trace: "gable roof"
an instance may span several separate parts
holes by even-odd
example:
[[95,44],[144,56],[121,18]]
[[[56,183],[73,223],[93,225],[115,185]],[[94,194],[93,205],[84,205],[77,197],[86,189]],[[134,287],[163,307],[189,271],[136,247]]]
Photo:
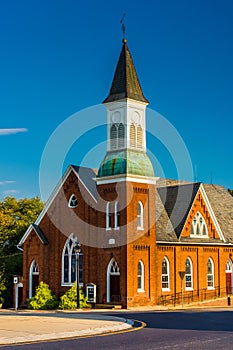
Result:
[[147,103],[150,102],[144,97],[139,81],[133,61],[132,57],[129,50],[126,39],[123,39],[123,44],[121,52],[116,68],[109,94],[103,103],[111,102],[128,98]]
[[176,235],[176,238],[179,238],[183,227],[194,200],[200,187],[200,183],[191,183],[189,184],[185,184],[165,187],[161,187],[157,189],[158,193],[163,204]]
[[42,243],[42,244],[46,245],[48,244],[48,240],[47,239],[39,227],[35,224],[31,224],[28,229],[24,235],[21,239],[17,247],[21,247],[26,240],[30,233],[34,230],[38,237]]
[[226,242],[233,244],[233,197],[226,190],[223,186],[211,185],[204,184],[202,185],[210,203],[212,209],[219,225],[224,238]]
[[175,232],[170,220],[159,195],[157,189],[156,198],[156,241],[169,242],[174,242],[178,241],[178,239]]

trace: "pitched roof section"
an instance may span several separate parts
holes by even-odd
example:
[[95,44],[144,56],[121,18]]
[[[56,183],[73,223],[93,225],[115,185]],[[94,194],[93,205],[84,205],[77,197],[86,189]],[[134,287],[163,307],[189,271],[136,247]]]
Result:
[[133,61],[126,40],[127,39],[123,39],[123,44],[122,49],[116,68],[114,76],[108,97],[102,102],[104,103],[111,102],[128,98],[142,102],[149,103],[149,101],[144,97],[139,81]]
[[222,231],[223,235],[227,242],[233,243],[233,197],[228,193],[224,187],[220,186],[203,184],[204,189],[206,193],[215,216]]
[[96,178],[97,173],[97,169],[95,169],[79,166],[71,165],[71,166],[79,176],[80,179],[83,183],[86,188],[89,192],[95,199],[97,202],[98,195],[95,178]]
[[191,184],[163,187],[157,189],[158,193],[165,208],[170,221],[173,227],[178,239],[180,235],[188,214],[190,210],[197,193],[201,183],[191,183]]

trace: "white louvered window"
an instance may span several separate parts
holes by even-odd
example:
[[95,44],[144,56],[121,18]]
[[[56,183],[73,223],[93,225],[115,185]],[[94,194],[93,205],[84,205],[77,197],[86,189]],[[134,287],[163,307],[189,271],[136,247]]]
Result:
[[130,127],[130,147],[131,147],[135,148],[136,146],[136,128],[134,124],[131,124]]
[[124,126],[121,122],[118,127],[118,148],[124,148],[125,144],[125,133]]
[[142,148],[143,146],[143,133],[142,128],[139,124],[137,127],[137,148]]
[[117,147],[117,127],[114,123],[111,127],[110,132],[110,144],[111,150],[115,150]]

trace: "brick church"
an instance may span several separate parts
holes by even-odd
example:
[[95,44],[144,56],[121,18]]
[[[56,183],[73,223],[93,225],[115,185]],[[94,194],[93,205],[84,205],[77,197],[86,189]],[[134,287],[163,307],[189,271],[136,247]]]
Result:
[[223,187],[219,186],[162,179],[155,176],[154,169],[146,151],[146,107],[149,103],[143,93],[126,40],[124,38],[122,48],[108,96],[103,102],[107,111],[107,150],[98,170],[70,165],[50,197],[35,223],[31,225],[19,243],[19,248],[23,250],[23,301],[34,295],[36,287],[40,281],[46,282],[58,297],[64,294],[76,280],[76,244],[81,243],[81,251],[79,255],[79,284],[85,289],[88,283],[96,284],[96,303],[117,303],[125,307],[140,305],[154,305],[166,302],[181,302],[181,289],[187,301],[214,297],[233,293],[233,259],[233,198]]

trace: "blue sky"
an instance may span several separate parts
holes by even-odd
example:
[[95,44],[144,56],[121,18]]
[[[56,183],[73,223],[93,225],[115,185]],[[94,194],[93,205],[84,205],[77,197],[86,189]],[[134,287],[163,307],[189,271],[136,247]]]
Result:
[[[41,157],[46,144],[50,136],[61,123],[76,112],[88,107],[100,104],[107,95],[121,48],[122,36],[120,22],[121,17],[125,12],[126,35],[142,87],[144,94],[150,102],[149,107],[158,112],[168,120],[180,134],[189,152],[194,170],[194,177],[199,181],[221,184],[227,188],[233,188],[232,136],[233,102],[233,2],[229,0],[178,0],[112,1],[42,0],[10,0],[0,2],[0,41],[1,45],[0,66],[0,145],[1,149],[0,166],[0,199],[9,194],[20,198],[40,195],[39,178]],[[62,166],[64,170],[68,163],[80,164],[86,153],[97,144],[105,140],[105,129],[101,127],[80,139],[69,151]],[[161,164],[162,172],[166,177],[173,178],[177,177],[177,172],[166,149],[149,135],[147,144]],[[104,148],[102,154],[98,152],[82,164],[98,168],[104,154]],[[51,166],[49,174],[51,188],[56,185],[57,180]],[[59,157],[58,150],[53,155]]]

